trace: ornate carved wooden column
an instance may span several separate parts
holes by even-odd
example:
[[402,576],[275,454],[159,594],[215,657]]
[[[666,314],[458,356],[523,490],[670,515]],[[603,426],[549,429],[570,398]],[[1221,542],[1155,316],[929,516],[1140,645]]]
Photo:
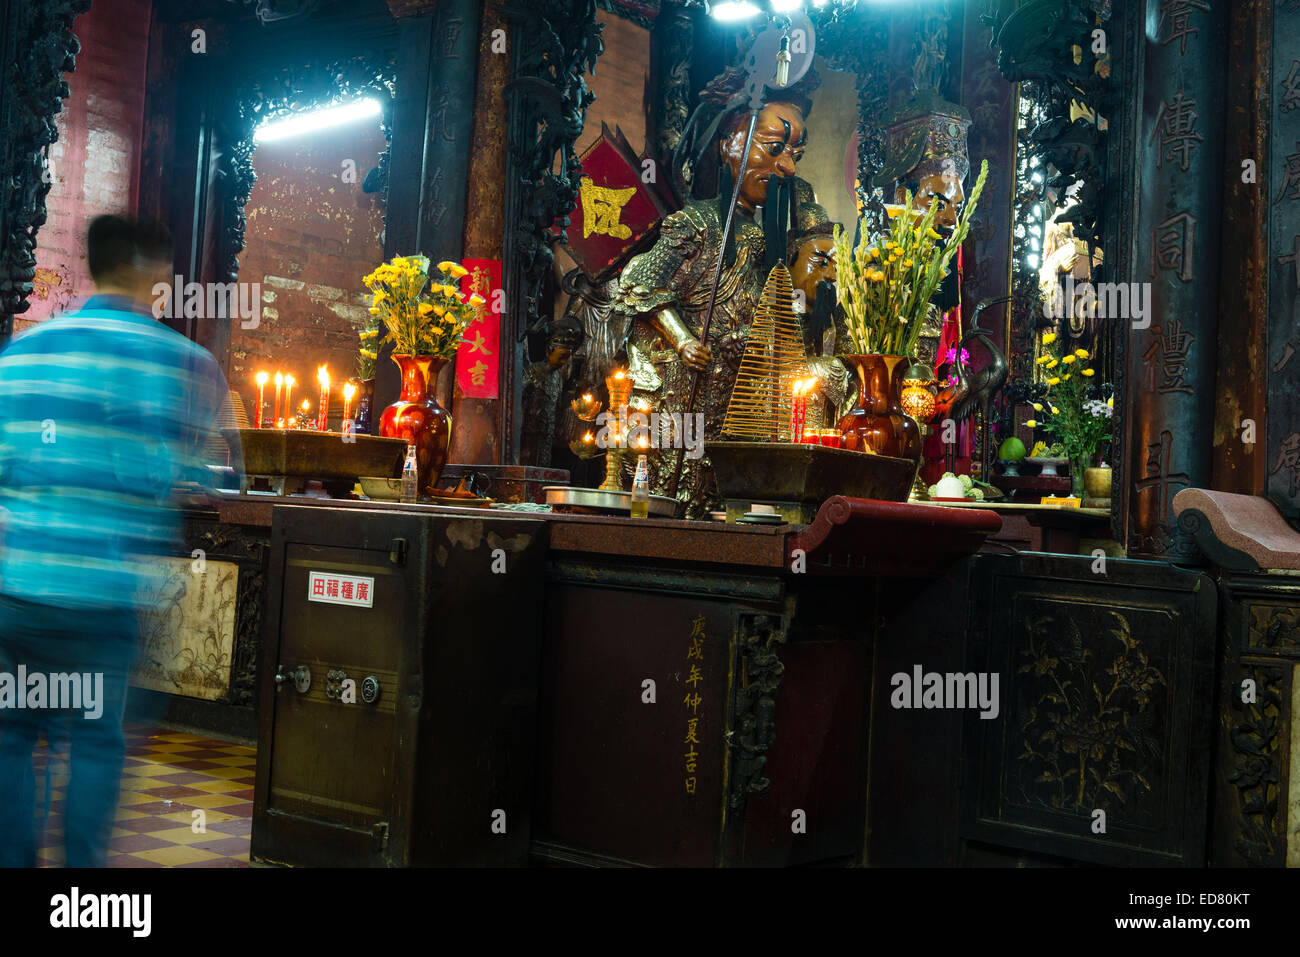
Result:
[[[508,37],[509,23],[498,7],[484,5],[478,39],[479,49],[477,88],[473,106],[473,124],[471,144],[472,164],[468,172],[464,235],[465,258],[502,260],[505,229],[505,200],[507,112],[504,106],[504,90],[509,77],[510,58],[501,37]],[[501,392],[496,399],[467,397],[457,385],[453,394],[453,427],[449,462],[457,463],[500,464],[502,460],[498,443],[498,424],[501,413]],[[502,350],[515,345],[503,336],[499,341]],[[498,361],[507,361],[503,354]]]
[[12,336],[13,316],[27,311],[36,265],[35,249],[37,232],[46,220],[46,197],[52,183],[44,153],[59,136],[54,119],[70,92],[62,74],[73,71],[80,44],[71,28],[76,17],[90,8],[90,0],[50,0],[36,4],[26,0],[0,0],[0,52],[6,72],[0,87],[0,176],[6,188],[0,202],[0,347]]
[[1201,560],[1191,535],[1179,529],[1170,503],[1182,487],[1210,485],[1214,414],[1215,356],[1224,123],[1223,39],[1227,26],[1223,4],[1148,2],[1139,155],[1139,197],[1132,282],[1151,282],[1147,327],[1132,321],[1127,342],[1125,403],[1127,448],[1123,481],[1125,538],[1130,556],[1187,562]]
[[562,225],[578,198],[581,166],[573,145],[583,130],[586,108],[594,98],[583,75],[593,70],[603,48],[594,0],[533,0],[505,9],[514,26],[510,36],[511,78],[506,90],[509,113],[503,277],[506,303],[501,325],[499,453],[502,464],[518,464],[520,453],[525,335],[541,330],[544,282],[554,263],[549,238],[553,225]]
[[[1223,219],[1220,248],[1220,290],[1212,487],[1216,490],[1255,495],[1264,494],[1267,479],[1266,414],[1267,391],[1268,267],[1267,213],[1272,198],[1268,185],[1269,87],[1259,80],[1271,70],[1271,0],[1243,0],[1230,6],[1227,45],[1225,150],[1223,160]],[[1242,423],[1254,422],[1257,435],[1251,436]],[[1248,159],[1254,169],[1242,169]]]
[[[1015,167],[1016,88],[999,76],[996,53],[988,44],[989,30],[981,21],[977,4],[966,4],[963,16],[960,92],[961,103],[971,111],[972,122],[967,139],[972,175],[965,188],[970,189],[982,160],[989,160],[989,176],[963,252],[963,274],[962,281],[963,329],[969,329],[969,318],[981,299],[997,297],[1010,292],[1012,237],[1012,210],[1015,197]],[[1005,308],[1007,321],[1001,324],[985,322],[995,342],[1010,356],[1010,307]]]
[[[421,252],[435,261],[462,259],[475,96],[480,38],[481,0],[389,0],[389,8],[399,20],[399,52],[384,251],[386,257]],[[396,399],[400,390],[399,370],[387,357],[392,351],[386,348],[380,355],[376,375],[375,408],[382,408]],[[440,400],[447,396],[450,386],[439,390]],[[450,364],[443,381],[451,382]]]
[[690,67],[694,40],[695,22],[690,10],[677,0],[665,0],[654,23],[653,114],[654,138],[652,147],[664,161],[670,158],[680,139],[691,111],[691,76]]

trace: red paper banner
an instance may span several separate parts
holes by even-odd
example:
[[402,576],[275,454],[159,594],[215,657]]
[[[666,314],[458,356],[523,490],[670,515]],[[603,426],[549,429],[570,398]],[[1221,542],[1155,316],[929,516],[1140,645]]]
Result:
[[643,242],[665,214],[662,201],[642,179],[642,166],[639,160],[620,147],[614,138],[622,136],[605,129],[599,139],[583,153],[579,197],[570,215],[566,244],[570,255],[591,279],[600,281],[615,267],[622,264]]
[[500,260],[466,259],[462,263],[469,273],[461,279],[461,292],[466,297],[476,293],[486,301],[479,311],[479,316],[466,327],[456,360],[456,382],[461,394],[466,397],[492,399],[499,398],[500,328],[500,315],[504,298],[502,290],[502,264]]

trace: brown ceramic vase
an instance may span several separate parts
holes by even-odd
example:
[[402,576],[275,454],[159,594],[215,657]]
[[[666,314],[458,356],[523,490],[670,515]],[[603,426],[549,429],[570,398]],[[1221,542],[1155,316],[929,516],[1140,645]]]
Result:
[[903,412],[901,404],[902,382],[910,360],[904,356],[869,354],[853,354],[840,357],[853,368],[858,382],[858,397],[856,407],[841,419],[838,426],[843,436],[843,448],[919,461],[922,451],[922,440],[918,424]]
[[418,493],[423,496],[436,482],[447,460],[451,428],[451,415],[435,400],[434,393],[439,373],[448,360],[444,358],[425,356],[393,355],[393,359],[400,367],[402,374],[402,391],[399,400],[386,408],[381,415],[379,430],[382,437],[401,438],[416,444]]

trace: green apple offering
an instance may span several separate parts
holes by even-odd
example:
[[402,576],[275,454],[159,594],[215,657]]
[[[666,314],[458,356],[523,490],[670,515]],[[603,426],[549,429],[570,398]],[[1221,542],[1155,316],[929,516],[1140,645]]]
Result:
[[1027,453],[1024,443],[1018,437],[1010,436],[1000,444],[998,455],[1001,460],[1010,462],[1019,461],[1025,458]]

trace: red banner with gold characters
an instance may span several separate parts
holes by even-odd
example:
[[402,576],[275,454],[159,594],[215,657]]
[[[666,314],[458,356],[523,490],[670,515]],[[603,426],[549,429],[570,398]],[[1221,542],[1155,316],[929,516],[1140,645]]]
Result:
[[456,382],[463,397],[493,399],[499,398],[500,315],[504,299],[502,288],[502,264],[500,260],[477,259],[465,259],[462,264],[469,272],[461,280],[461,291],[466,298],[475,293],[486,301],[479,309],[479,315],[466,327],[456,360]]

